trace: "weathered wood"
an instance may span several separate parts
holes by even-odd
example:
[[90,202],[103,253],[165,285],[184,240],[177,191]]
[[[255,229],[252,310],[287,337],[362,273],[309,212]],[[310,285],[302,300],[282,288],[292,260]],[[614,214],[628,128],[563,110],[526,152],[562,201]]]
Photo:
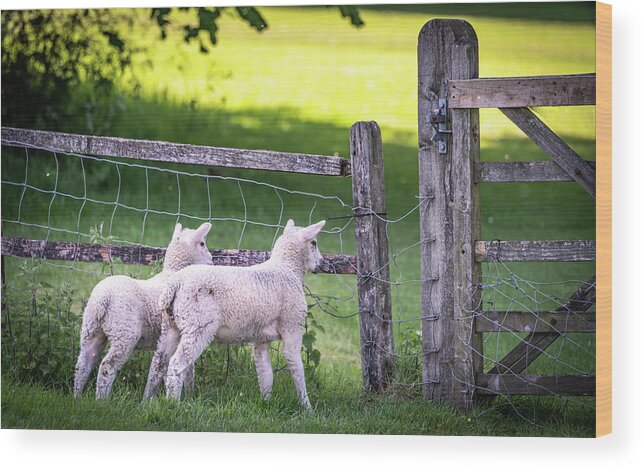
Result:
[[[480,160],[479,109],[451,109],[451,188],[453,251],[453,283],[454,299],[453,310],[454,324],[453,359],[453,403],[460,409],[472,409],[475,398],[475,374],[483,371],[482,335],[474,330],[474,318],[481,305],[481,264],[474,261],[474,241],[481,238],[479,188],[475,181],[475,169]],[[478,40],[472,29],[470,34],[456,42],[452,48],[451,78],[456,79],[478,77]]]
[[421,30],[418,40],[418,127],[419,159],[420,239],[427,241],[420,244],[422,321],[422,393],[425,398],[435,400],[445,400],[450,383],[441,380],[449,361],[447,348],[453,337],[452,326],[453,285],[452,240],[451,224],[446,221],[451,219],[451,208],[444,184],[448,180],[447,165],[451,158],[450,154],[440,155],[434,139],[436,132],[427,118],[439,106],[438,99],[446,96],[447,90],[445,84],[450,77],[451,47],[457,39],[465,34],[465,22],[447,22],[440,20],[430,20]]
[[[521,373],[555,341],[561,335],[557,332],[533,332],[515,347],[488,372],[492,374],[501,373],[517,374]],[[555,311],[562,313],[572,311],[582,312],[587,310],[596,302],[596,278],[592,277],[577,290],[564,305]]]
[[596,243],[592,240],[558,240],[536,241],[507,241],[496,240],[492,241],[476,241],[475,246],[476,262],[500,261],[507,262],[567,262],[594,261],[596,257]]
[[2,145],[21,147],[25,145],[50,151],[84,154],[88,155],[137,159],[179,163],[240,168],[337,176],[350,176],[350,162],[342,157],[268,151],[216,147],[155,141],[127,139],[123,138],[80,135],[46,131],[40,131],[2,127]]
[[584,188],[592,197],[596,198],[596,173],[594,169],[572,149],[528,108],[499,108],[502,112],[561,167],[564,171]]
[[[137,245],[116,245],[106,246],[98,244],[36,240],[13,237],[2,237],[2,254],[17,257],[37,257],[51,260],[93,262],[108,262],[112,259],[118,258],[125,264],[139,264],[148,265],[164,257],[166,248]],[[226,249],[211,250],[214,265],[239,266],[249,266],[263,262],[270,257],[270,251]],[[339,254],[323,254],[324,261],[317,273],[356,274],[356,257]]]
[[596,320],[595,313],[578,311],[560,312],[522,312],[510,311],[506,312],[500,311],[485,311],[476,315],[475,328],[476,332],[507,332],[524,333],[543,332],[560,334],[565,333],[594,333],[596,329]]
[[[459,316],[464,306],[463,299],[464,291],[454,292],[454,256],[461,258],[458,265],[458,276],[467,275],[467,247],[462,255],[460,246],[454,243],[454,209],[460,212],[455,216],[464,233],[465,226],[475,229],[474,212],[465,213],[472,200],[458,200],[455,207],[454,197],[473,197],[472,187],[464,188],[464,192],[455,193],[452,180],[459,177],[453,169],[455,154],[458,150],[458,158],[469,158],[477,145],[477,130],[471,127],[478,121],[475,115],[466,110],[454,117],[453,111],[448,111],[447,121],[451,121],[459,133],[456,143],[447,137],[445,154],[440,154],[435,140],[436,132],[429,119],[434,110],[439,108],[439,99],[447,99],[449,80],[453,78],[469,78],[477,76],[477,41],[475,33],[469,23],[461,20],[445,20],[435,19],[425,24],[418,37],[418,128],[419,150],[420,239],[425,241],[420,244],[422,291],[422,335],[423,339],[422,390],[424,397],[462,406],[470,405],[471,397],[466,384],[464,396],[460,396],[461,383],[456,383],[453,368],[455,344],[468,325],[456,326],[455,307],[457,300]],[[467,170],[473,179],[473,168],[470,161],[464,159],[457,162],[458,168]],[[465,347],[458,346],[458,361],[466,360]],[[469,363],[466,368],[459,368],[459,377],[468,372],[473,364]],[[458,243],[467,243],[467,238],[458,238]],[[463,178],[469,178],[468,172]]]
[[508,108],[521,107],[593,105],[596,101],[596,74],[580,74],[578,75],[543,76],[496,78],[485,78],[449,81],[449,108]]
[[1,302],[1,311],[4,319],[6,310],[6,285],[5,264],[5,260],[4,255],[0,255],[0,275],[1,279],[0,290],[2,295]]
[[582,396],[591,396],[595,394],[596,386],[596,376],[575,375],[553,376],[537,375],[533,374],[525,375],[477,374],[476,378],[477,384],[477,393],[490,396],[503,395],[530,395],[559,396],[563,395]]
[[[557,163],[550,161],[532,161],[530,162],[482,162],[478,164],[476,173],[476,182],[560,182],[575,181]],[[587,161],[590,167],[595,170],[596,164],[594,161]]]
[[376,122],[358,122],[352,126],[350,133],[350,150],[353,173],[352,182],[354,209],[355,218],[356,254],[358,273],[357,281],[363,385],[366,390],[380,392],[385,391],[393,375],[394,367],[390,279],[386,222],[374,214],[386,212],[384,177],[384,165],[380,130]]

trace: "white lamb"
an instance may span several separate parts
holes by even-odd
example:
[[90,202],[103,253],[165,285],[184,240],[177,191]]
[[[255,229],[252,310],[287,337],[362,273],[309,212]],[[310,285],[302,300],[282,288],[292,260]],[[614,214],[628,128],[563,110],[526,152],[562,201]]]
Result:
[[[148,280],[139,280],[121,275],[108,277],[99,282],[93,290],[84,311],[81,332],[81,349],[75,369],[74,396],[81,394],[98,357],[103,351],[107,339],[111,345],[100,365],[97,378],[96,399],[108,397],[117,373],[135,349],[154,349],[161,331],[161,316],[157,306],[159,294],[166,280],[171,273],[193,264],[212,264],[212,257],[205,244],[205,238],[211,228],[211,223],[204,223],[195,230],[184,228],[177,222],[172,238],[165,255],[163,271]],[[190,385],[193,375],[193,368],[189,377],[185,385]]]
[[317,245],[316,237],[326,221],[303,228],[294,226],[294,222],[289,220],[282,235],[277,239],[270,257],[265,263],[249,267],[211,266],[190,266],[172,275],[159,297],[159,307],[163,315],[163,330],[151,365],[144,398],[154,397],[167,370],[165,382],[168,396],[179,400],[186,376],[196,360],[213,340],[219,343],[252,343],[260,391],[266,401],[270,396],[273,383],[273,374],[269,351],[271,340],[283,340],[284,355],[291,373],[301,405],[311,410],[311,405],[307,394],[301,352],[307,307],[303,285],[304,275],[315,270],[323,260]]

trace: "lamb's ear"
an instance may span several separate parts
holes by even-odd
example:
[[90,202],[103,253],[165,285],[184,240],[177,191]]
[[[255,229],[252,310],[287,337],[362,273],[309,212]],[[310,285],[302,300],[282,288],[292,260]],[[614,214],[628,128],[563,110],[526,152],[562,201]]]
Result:
[[181,223],[176,223],[172,237],[173,240],[177,239],[179,236],[182,230],[182,226]]
[[204,239],[211,229],[212,227],[211,223],[207,222],[205,222],[200,226],[196,229],[195,236],[200,239]]
[[284,233],[286,232],[295,226],[295,224],[293,220],[291,219],[289,219],[286,224],[285,228],[284,229]]
[[327,221],[323,220],[307,227],[302,230],[302,234],[304,237],[304,239],[308,239],[307,240],[315,238],[317,235],[321,230]]

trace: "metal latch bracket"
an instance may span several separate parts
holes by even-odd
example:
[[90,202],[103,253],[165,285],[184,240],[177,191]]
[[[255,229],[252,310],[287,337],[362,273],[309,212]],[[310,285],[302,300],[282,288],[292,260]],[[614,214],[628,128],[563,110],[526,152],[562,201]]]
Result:
[[434,129],[435,133],[431,140],[438,143],[438,154],[447,154],[448,134],[452,133],[452,130],[448,129],[447,124],[447,99],[438,99],[438,109],[432,109],[429,118],[430,123]]

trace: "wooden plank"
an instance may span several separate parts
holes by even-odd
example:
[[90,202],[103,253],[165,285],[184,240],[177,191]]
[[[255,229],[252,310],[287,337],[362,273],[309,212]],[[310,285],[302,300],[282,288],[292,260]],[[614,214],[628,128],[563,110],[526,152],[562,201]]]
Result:
[[[98,244],[36,240],[16,237],[2,237],[2,254],[17,257],[37,257],[51,260],[93,262],[109,262],[110,258],[119,258],[124,264],[139,264],[148,265],[164,257],[166,248],[137,245],[112,245],[108,247]],[[249,266],[263,262],[269,258],[271,251],[224,249],[211,250],[214,265],[239,266]],[[356,257],[339,254],[323,254],[324,261],[317,273],[356,274]]]
[[425,398],[439,401],[444,400],[447,393],[448,383],[442,380],[442,375],[446,374],[445,365],[448,361],[447,354],[447,344],[452,340],[452,312],[453,298],[452,283],[453,273],[451,224],[446,222],[451,219],[451,207],[448,202],[448,196],[443,186],[444,181],[448,180],[447,165],[451,158],[449,154],[439,155],[436,143],[432,140],[436,133],[427,117],[439,106],[438,98],[446,96],[451,60],[450,50],[454,42],[465,33],[465,24],[435,19],[426,23],[419,34],[418,43],[418,127],[419,157],[420,235],[420,240],[433,240],[420,244],[422,324],[422,393]]
[[532,395],[555,396],[567,395],[574,396],[591,396],[595,394],[596,388],[596,376],[575,375],[553,376],[537,375],[533,374],[523,375],[480,374],[476,376],[477,382],[477,392],[482,395],[494,396],[499,395]]
[[[529,162],[482,162],[478,164],[476,174],[476,182],[560,182],[575,181],[557,163],[550,161],[531,161]],[[590,167],[595,170],[596,164],[594,161],[587,161]]]
[[449,81],[449,108],[505,108],[551,106],[566,106],[593,105],[596,101],[596,74],[579,74],[573,75],[517,77],[497,78],[484,78]]
[[535,241],[509,241],[496,240],[492,241],[476,241],[475,246],[476,262],[500,261],[505,262],[567,262],[594,261],[596,257],[596,242],[592,240],[557,240]]
[[591,313],[579,311],[557,312],[543,312],[489,311],[485,311],[476,315],[475,332],[509,332],[522,333],[545,332],[562,334],[563,333],[594,333],[596,329],[596,320],[595,313]]
[[[6,318],[5,314],[6,310],[6,286],[5,263],[5,259],[4,255],[0,255],[0,276],[1,280],[0,291],[3,297],[0,299],[2,316],[4,318]],[[10,322],[7,326],[8,331],[12,330],[10,329]]]
[[353,125],[350,131],[350,150],[353,173],[352,182],[354,214],[359,216],[355,218],[356,252],[358,275],[357,283],[363,384],[365,390],[381,393],[386,390],[393,376],[394,364],[390,279],[386,222],[373,214],[378,213],[386,213],[386,206],[384,180],[384,166],[381,136],[379,126],[374,122],[358,122]]
[[610,4],[596,2],[596,48],[597,82],[596,127],[596,155],[598,167],[597,178],[596,222],[597,258],[597,298],[596,309],[597,319],[596,352],[597,387],[596,400],[596,434],[599,436],[611,433],[612,427],[612,230],[612,55],[612,9]]
[[[481,264],[475,261],[474,248],[475,240],[481,238],[479,187],[475,182],[475,169],[480,159],[479,109],[451,109],[451,167],[453,258],[454,323],[453,362],[452,368],[453,382],[453,400],[457,408],[468,410],[473,408],[475,399],[475,374],[483,371],[482,334],[476,332],[474,328],[475,313],[481,306]],[[452,62],[451,77],[454,79],[478,77],[478,41],[472,29],[470,34],[455,43],[452,48]]]
[[584,188],[594,199],[596,195],[596,173],[594,169],[572,149],[528,108],[500,108],[500,110],[563,169],[564,171]]
[[[463,75],[453,77],[454,59],[461,71],[462,54],[470,54],[477,41],[472,27],[466,21],[434,19],[425,24],[418,37],[418,124],[419,158],[420,232],[420,239],[427,241],[420,244],[422,291],[422,392],[424,397],[454,404],[456,400],[454,376],[450,365],[454,358],[455,325],[454,314],[454,261],[453,196],[452,181],[453,146],[447,138],[446,154],[440,154],[433,138],[437,134],[429,119],[435,109],[439,109],[439,99],[446,99],[448,91],[447,84],[451,78],[463,78]],[[452,112],[448,112],[447,118],[452,117]]]
[[[557,339],[561,334],[554,332],[543,333],[539,332],[535,332],[530,334],[512,350],[488,372],[492,374],[497,373],[502,373],[517,374],[521,373]],[[586,311],[596,302],[596,278],[593,277],[583,284],[570,298],[564,305],[557,309],[557,312],[579,311],[578,312]]]
[[160,141],[139,140],[111,137],[92,136],[2,127],[2,145],[22,147],[26,145],[51,151],[110,157],[128,158],[166,162],[276,171],[335,176],[350,176],[350,162],[346,159],[336,156],[328,156],[308,154],[278,152],[263,150],[252,150],[172,143]]

